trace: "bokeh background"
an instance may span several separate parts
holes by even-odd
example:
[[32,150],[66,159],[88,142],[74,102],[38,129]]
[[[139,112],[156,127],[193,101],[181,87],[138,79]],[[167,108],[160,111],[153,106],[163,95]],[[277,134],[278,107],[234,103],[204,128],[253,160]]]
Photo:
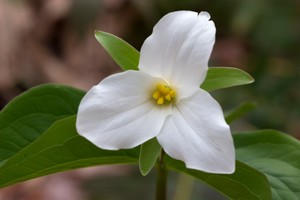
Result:
[[[0,110],[14,97],[36,85],[52,82],[66,84],[86,90],[107,76],[120,71],[119,67],[115,64],[94,38],[94,30],[98,29],[117,35],[139,49],[147,36],[151,34],[153,25],[165,14],[171,11],[184,9],[198,11],[208,11],[217,27],[216,43],[210,61],[210,66],[230,66],[240,68],[246,71],[254,77],[256,81],[250,85],[231,88],[213,92],[214,96],[220,103],[225,111],[233,108],[239,104],[246,101],[255,102],[258,107],[239,120],[232,124],[233,131],[239,131],[261,129],[277,129],[300,139],[300,0],[153,0],[0,0]],[[154,174],[142,178],[135,167],[121,166],[92,168],[63,173],[38,179],[0,190],[0,200],[78,200],[102,199],[106,200],[123,199],[153,199],[153,195],[155,180]],[[202,199],[222,199],[218,194],[214,194],[206,187],[198,183],[193,183],[193,187],[185,188],[186,193],[191,193],[191,199],[197,199],[202,196]],[[191,183],[190,179],[172,173],[170,179],[170,199],[176,199],[172,196],[181,188],[179,179],[186,183]]]

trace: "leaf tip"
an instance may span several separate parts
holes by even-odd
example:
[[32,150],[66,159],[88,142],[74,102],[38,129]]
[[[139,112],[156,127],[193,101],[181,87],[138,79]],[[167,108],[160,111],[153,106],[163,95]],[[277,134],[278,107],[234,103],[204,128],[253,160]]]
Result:
[[150,170],[146,170],[141,167],[141,165],[139,165],[140,173],[141,171],[142,176],[145,176],[149,174]]
[[98,40],[98,38],[102,32],[103,31],[95,30],[94,31],[94,35],[97,40]]
[[251,75],[247,73],[249,77],[249,84],[253,83],[254,81],[255,83],[255,80]]

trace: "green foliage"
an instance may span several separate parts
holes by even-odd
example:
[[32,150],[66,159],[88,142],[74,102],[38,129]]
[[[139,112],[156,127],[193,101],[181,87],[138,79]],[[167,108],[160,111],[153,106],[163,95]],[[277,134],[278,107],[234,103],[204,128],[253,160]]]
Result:
[[[0,186],[2,187],[13,184],[18,182],[53,173],[88,166],[108,164],[137,164],[139,156],[139,148],[130,149],[130,150],[109,151],[100,149],[95,146],[77,134],[75,128],[75,116],[56,121],[45,133],[10,159],[10,160],[0,167]],[[167,162],[168,167],[184,172],[204,181],[212,187],[220,191],[232,199],[243,194],[244,197],[254,197],[250,191],[257,190],[255,195],[260,196],[259,191],[266,190],[267,186],[264,176],[258,172],[243,164],[237,163],[237,172],[233,175],[214,175],[192,170],[186,169],[182,163],[168,157]],[[238,192],[229,188],[239,189]],[[231,184],[230,188],[222,186],[227,186]],[[264,200],[269,198],[260,198]],[[243,177],[249,177],[246,179]]]
[[82,167],[107,164],[124,164],[137,163],[137,159],[139,151],[138,148],[128,150],[110,151],[103,150],[98,148],[77,134],[75,127],[76,116],[63,119],[56,122],[42,135],[28,146],[20,151],[3,165],[0,168],[0,187],[2,187],[33,178],[43,176],[48,174]]
[[269,180],[272,192],[272,200],[296,200],[300,199],[300,142],[297,140],[283,133],[272,130],[262,130],[260,131],[243,133],[235,135],[235,142],[237,157],[237,159],[256,169],[265,175]]
[[242,117],[242,116],[256,108],[256,103],[252,102],[247,102],[240,104],[240,105],[233,109],[228,112],[225,113],[225,119],[228,124],[229,124],[235,120]]
[[154,138],[150,140],[141,145],[141,148],[139,160],[139,164],[140,170],[143,175],[146,175],[151,171],[155,164],[158,158],[161,151],[161,147],[156,138]]
[[242,70],[237,68],[227,67],[212,67],[208,69],[207,75],[205,81],[202,83],[201,88],[207,91],[211,91],[213,90],[231,87],[240,85],[249,84],[253,82],[254,82],[254,80],[249,74]]
[[98,41],[107,52],[118,65],[124,70],[137,70],[138,63],[139,59],[139,52],[133,47],[125,41],[112,34],[100,31],[95,31],[95,36]]
[[231,199],[240,199],[263,200],[271,200],[271,193],[268,181],[264,175],[256,170],[242,163],[237,161],[236,166],[236,170],[234,174],[228,175],[210,174],[195,170],[188,169],[185,167],[183,162],[172,159],[168,157],[166,160],[167,168],[193,176],[194,178],[202,180],[205,183],[209,185],[224,195]]
[[300,160],[298,159],[300,156],[300,142],[297,140],[283,133],[272,130],[263,130],[245,133],[235,134],[234,139],[236,148],[237,158],[236,170],[234,174],[230,175],[223,175],[209,174],[194,170],[186,169],[182,162],[167,158],[167,168],[188,174],[203,181],[231,199],[259,199],[263,200],[267,199],[278,200],[283,200],[287,199],[296,200],[300,199]]
[[76,114],[78,105],[85,92],[70,87],[52,84],[46,84],[48,85],[37,86],[17,97],[6,106],[0,113],[0,166],[7,159],[14,155],[24,148],[44,133],[56,120]]

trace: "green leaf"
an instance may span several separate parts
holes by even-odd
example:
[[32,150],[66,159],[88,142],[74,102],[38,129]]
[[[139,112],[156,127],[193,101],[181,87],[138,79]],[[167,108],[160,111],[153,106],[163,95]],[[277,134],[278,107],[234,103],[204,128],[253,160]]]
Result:
[[253,102],[246,102],[239,105],[239,106],[230,111],[225,113],[225,118],[227,123],[229,124],[235,120],[243,116],[257,107],[257,104]]
[[0,166],[9,158],[17,153],[36,139],[50,127],[53,123],[59,119],[76,114],[77,112],[77,108],[81,99],[85,92],[70,87],[53,84],[47,84],[45,85],[37,86],[25,92],[14,99],[0,112]]
[[254,82],[254,80],[249,74],[242,70],[237,68],[227,67],[210,67],[207,73],[206,79],[205,80],[200,87],[203,89],[207,91],[211,91],[219,89],[231,87],[240,85],[249,84],[253,82]]
[[264,175],[256,170],[242,163],[237,161],[235,173],[230,175],[210,174],[199,171],[186,168],[183,162],[172,159],[167,157],[166,161],[167,163],[167,168],[190,175],[197,179],[201,180],[221,193],[230,199],[268,200],[271,200],[271,193],[268,181]]
[[154,166],[161,151],[161,147],[156,138],[154,138],[141,145],[141,148],[139,160],[139,167],[141,172],[144,176],[148,174]]
[[111,151],[103,150],[95,146],[77,134],[75,127],[76,116],[71,117],[59,120],[52,125],[46,132],[35,141],[12,157],[10,160],[0,167],[0,187],[11,185],[19,182],[57,172],[94,165],[116,164],[137,164],[138,162],[139,148],[127,150]]
[[139,52],[133,47],[125,41],[118,37],[114,35],[105,32],[99,31],[95,31],[95,36],[98,41],[112,58],[123,70],[128,70],[132,69],[133,70],[137,70],[138,68],[139,56]]
[[299,200],[300,198],[300,142],[284,133],[272,130],[261,130],[252,132],[237,134],[234,137],[237,155],[237,159],[255,168],[266,175],[270,183],[272,191],[272,200]]
[[[78,168],[96,165],[115,164],[138,164],[140,148],[136,148],[128,150],[111,151],[103,150],[95,146],[80,136],[76,132],[75,125],[76,117],[71,117],[59,120],[52,125],[49,129],[36,140],[16,154],[0,167],[0,187],[11,185],[23,181],[53,173]],[[186,173],[204,181],[212,187],[218,190],[231,199],[236,199],[239,197],[249,197],[247,199],[268,199],[268,183],[263,175],[249,167],[239,162],[238,161],[235,174],[231,175],[223,175],[209,174],[194,170],[186,169],[183,163],[170,158],[167,158],[167,168]]]
[[[85,139],[80,136],[76,133],[75,124],[76,118],[74,116],[59,120],[53,124],[50,128],[35,141],[12,157],[4,164],[0,168],[0,187],[11,185],[23,181],[53,173],[73,169],[95,165],[116,164],[138,164],[138,160],[140,149],[136,148],[128,150],[111,151],[103,150],[95,146]],[[248,166],[238,162],[236,168],[236,172],[232,175],[221,175],[204,173],[196,170],[186,169],[183,163],[174,159],[167,157],[166,162],[168,168],[189,174],[205,182],[222,193],[226,196],[232,199],[258,199],[265,200],[269,199],[268,186],[266,179],[262,174]]]

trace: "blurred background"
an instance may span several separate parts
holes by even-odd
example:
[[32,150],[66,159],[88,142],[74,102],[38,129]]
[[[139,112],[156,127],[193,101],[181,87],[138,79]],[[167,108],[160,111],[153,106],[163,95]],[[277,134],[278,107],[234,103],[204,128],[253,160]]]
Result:
[[[139,50],[146,37],[150,35],[154,24],[165,14],[171,11],[180,10],[208,11],[217,27],[216,43],[210,61],[210,66],[230,66],[240,68],[246,71],[254,77],[256,81],[250,85],[236,87],[213,92],[213,96],[219,101],[225,111],[233,108],[244,101],[249,101],[257,103],[257,108],[248,114],[244,118],[233,123],[232,130],[237,131],[261,129],[277,129],[300,139],[300,0],[183,0],[0,0],[0,110],[15,96],[36,85],[51,82],[69,85],[86,90],[97,83],[105,77],[120,70],[94,38],[94,29],[109,32],[123,38]],[[153,195],[155,180],[155,173],[146,177],[141,177],[135,167],[114,166],[91,168],[53,175],[20,184],[0,190],[0,200],[87,200],[102,199],[106,200],[125,199],[153,199]],[[217,194],[211,193],[208,188],[197,182],[186,191],[190,189],[191,199],[223,199]],[[172,197],[179,186],[177,175],[172,173],[170,179],[170,199],[176,199]],[[183,177],[178,177],[188,183],[192,181]]]

